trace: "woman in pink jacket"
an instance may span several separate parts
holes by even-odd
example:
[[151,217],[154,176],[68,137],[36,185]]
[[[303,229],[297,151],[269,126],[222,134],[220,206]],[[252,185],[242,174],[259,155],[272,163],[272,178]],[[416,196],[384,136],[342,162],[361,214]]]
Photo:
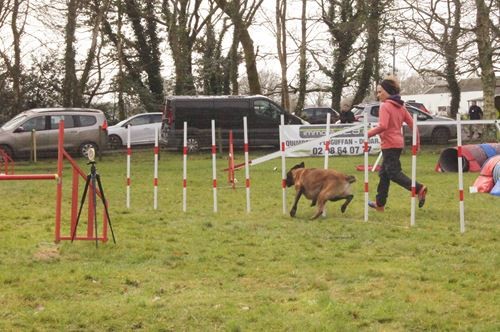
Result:
[[[368,131],[368,137],[380,135],[383,160],[379,174],[380,181],[377,188],[376,202],[369,201],[369,206],[379,211],[383,211],[386,204],[391,180],[408,190],[411,191],[411,179],[402,172],[400,157],[404,144],[404,138],[402,132],[403,123],[405,123],[411,128],[413,128],[413,121],[402,100],[399,94],[400,90],[399,84],[395,78],[390,77],[381,81],[377,87],[377,98],[381,103],[379,111],[379,121],[378,126]],[[416,190],[418,194],[419,208],[424,205],[427,191],[427,187],[417,182],[416,183]],[[417,142],[419,141],[419,137],[417,137]]]

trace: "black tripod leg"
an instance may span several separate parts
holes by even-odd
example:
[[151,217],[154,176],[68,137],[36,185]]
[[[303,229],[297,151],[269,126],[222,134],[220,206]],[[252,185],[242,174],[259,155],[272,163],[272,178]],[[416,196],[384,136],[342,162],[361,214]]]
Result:
[[98,229],[97,214],[96,210],[97,206],[96,198],[97,200],[96,191],[96,176],[95,172],[92,172],[92,188],[93,208],[93,216],[95,233],[96,249],[98,246]]
[[81,200],[81,201],[78,214],[77,216],[76,223],[74,228],[73,233],[71,237],[71,242],[73,242],[76,235],[76,233],[80,217],[85,200],[87,193],[90,181],[90,175],[88,175],[86,181],[86,182]]
[[99,190],[101,194],[103,203],[106,215],[112,236],[113,240],[113,241],[116,245],[116,242],[114,232],[112,226],[111,221],[108,210],[107,203],[102,185],[99,174],[96,175],[98,186],[99,186]]

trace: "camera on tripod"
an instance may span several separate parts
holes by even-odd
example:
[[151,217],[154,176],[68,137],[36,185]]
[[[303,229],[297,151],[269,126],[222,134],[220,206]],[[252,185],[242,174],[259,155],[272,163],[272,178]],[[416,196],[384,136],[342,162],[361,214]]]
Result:
[[107,206],[107,202],[105,198],[104,192],[99,174],[97,173],[95,157],[95,149],[92,147],[87,150],[88,165],[91,165],[90,173],[87,175],[86,182],[82,196],[79,211],[77,217],[75,227],[71,238],[72,243],[75,238],[78,225],[82,210],[87,194],[89,187],[91,188],[92,201],[92,217],[95,228],[96,248],[98,245],[98,236],[96,208],[97,192],[96,185],[98,186],[99,192],[102,199],[107,220],[112,236],[114,244],[116,242]]

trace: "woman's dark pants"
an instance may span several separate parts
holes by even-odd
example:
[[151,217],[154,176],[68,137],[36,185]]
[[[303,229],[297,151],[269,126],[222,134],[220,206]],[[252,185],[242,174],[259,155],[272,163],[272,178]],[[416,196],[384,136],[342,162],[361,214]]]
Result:
[[[391,180],[411,192],[411,179],[402,172],[400,157],[402,149],[396,148],[391,148],[389,149],[382,149],[383,160],[379,174],[379,183],[377,189],[376,203],[380,206],[385,206],[387,199]],[[416,182],[416,191],[418,192],[422,186],[420,183]]]

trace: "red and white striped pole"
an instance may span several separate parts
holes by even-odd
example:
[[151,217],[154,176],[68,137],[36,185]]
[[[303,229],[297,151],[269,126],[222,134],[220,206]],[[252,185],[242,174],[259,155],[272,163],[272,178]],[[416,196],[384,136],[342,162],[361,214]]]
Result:
[[[328,169],[329,156],[330,142],[330,134],[331,114],[327,113],[326,125],[325,136],[325,140],[324,161],[324,169]],[[326,218],[326,205],[323,210],[322,216]]]
[[126,193],[126,207],[130,209],[130,195],[131,177],[130,179],[131,157],[132,152],[130,143],[131,141],[131,127],[129,124],[127,127],[127,171],[126,178],[127,176],[126,182],[127,180],[126,186],[127,184]]
[[416,161],[417,149],[417,115],[415,112],[413,115],[412,144],[412,164],[411,187],[411,212],[410,225],[415,227],[415,222],[416,200]]
[[457,113],[456,118],[457,122],[457,154],[458,162],[459,192],[459,199],[460,221],[460,232],[463,233],[465,232],[464,203],[463,177],[463,173],[462,144],[462,134],[461,121],[460,114]]
[[368,220],[368,212],[369,208],[368,204],[369,200],[369,188],[368,165],[368,155],[369,149],[368,142],[368,114],[365,114],[363,118],[364,130],[364,194],[365,198],[364,211],[364,221],[367,222]]
[[249,164],[249,156],[248,149],[249,151],[248,140],[247,120],[247,116],[243,117],[244,133],[244,143],[245,165],[246,187],[246,201],[247,213],[249,213],[251,209],[250,208],[250,185]]
[[281,115],[280,135],[281,156],[282,180],[282,198],[283,214],[287,214],[286,197],[286,160],[285,149],[284,128],[284,114]]
[[218,211],[217,202],[217,186],[216,165],[216,150],[215,129],[215,120],[211,120],[212,138],[212,161],[213,193],[213,209],[214,213]]
[[327,113],[326,125],[325,136],[325,143],[324,162],[324,169],[328,169],[330,142],[330,132],[331,114],[329,113]]
[[231,183],[232,188],[235,189],[235,179],[234,158],[234,149],[233,138],[233,134],[232,130],[229,130],[229,151],[228,172],[228,179],[229,183]]
[[154,187],[154,209],[156,210],[158,207],[158,155],[159,151],[158,140],[158,127],[156,127],[155,130],[155,136],[154,157],[154,179],[153,183]]
[[187,203],[186,205],[187,197],[187,155],[188,151],[187,146],[187,122],[184,122],[183,146],[183,212],[186,212],[187,208]]

